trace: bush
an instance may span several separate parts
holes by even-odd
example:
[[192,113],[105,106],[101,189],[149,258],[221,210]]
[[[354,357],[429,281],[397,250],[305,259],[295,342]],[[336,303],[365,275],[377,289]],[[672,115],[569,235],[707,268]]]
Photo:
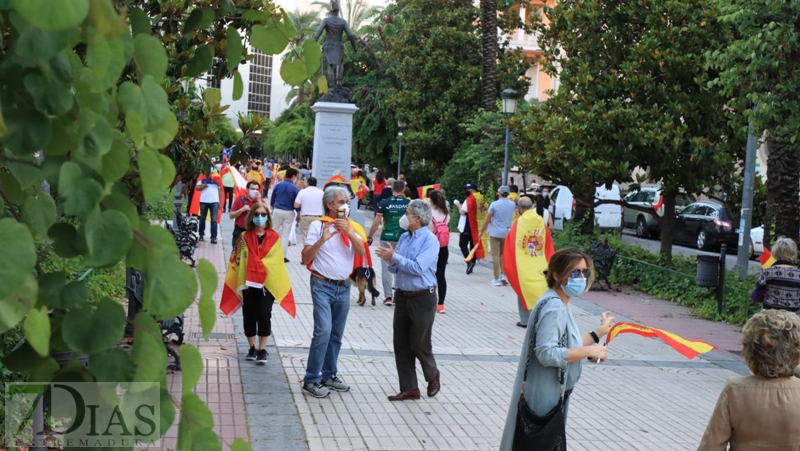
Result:
[[640,247],[623,242],[618,234],[579,235],[579,224],[568,224],[564,231],[554,233],[554,243],[557,249],[571,246],[586,249],[592,240],[600,240],[607,239],[612,248],[617,249],[617,258],[609,279],[614,284],[627,285],[650,295],[693,308],[694,313],[702,318],[741,325],[756,312],[761,309],[760,305],[751,302],[750,293],[755,284],[757,277],[751,274],[745,281],[740,281],[736,271],[725,271],[725,290],[722,315],[716,313],[716,297],[714,288],[696,287],[696,257],[673,256],[672,264],[666,264],[660,254],[654,254]]
[[163,221],[172,219],[174,215],[174,196],[172,191],[165,191],[162,195],[154,201],[146,204],[147,218],[152,221],[152,220]]

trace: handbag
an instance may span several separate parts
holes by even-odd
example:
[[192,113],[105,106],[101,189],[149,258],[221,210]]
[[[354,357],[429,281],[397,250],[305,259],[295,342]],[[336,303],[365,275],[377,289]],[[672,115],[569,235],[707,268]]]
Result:
[[[536,336],[536,330],[538,326],[539,316],[543,304],[555,298],[549,298],[539,303],[536,309],[531,342],[528,349],[524,375],[522,383],[512,447],[512,451],[567,451],[565,421],[563,410],[563,405],[571,390],[565,393],[566,369],[559,369],[558,378],[561,389],[560,399],[556,406],[543,416],[538,416],[529,407],[524,397],[528,368],[535,348]],[[566,347],[567,343],[566,327],[559,341],[559,347]]]

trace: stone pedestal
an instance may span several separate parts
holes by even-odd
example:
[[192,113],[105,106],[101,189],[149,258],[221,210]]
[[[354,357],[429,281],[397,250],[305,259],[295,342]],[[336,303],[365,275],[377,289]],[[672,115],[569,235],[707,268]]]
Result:
[[[332,176],[335,170],[339,170],[345,179],[350,180],[352,156],[352,134],[353,114],[359,109],[353,104],[345,103],[317,102],[310,108],[316,113],[315,122],[314,144],[312,156],[312,174],[318,181],[318,186],[322,187]],[[358,210],[358,198],[351,201],[351,218],[363,226],[365,222],[365,216],[363,211]]]

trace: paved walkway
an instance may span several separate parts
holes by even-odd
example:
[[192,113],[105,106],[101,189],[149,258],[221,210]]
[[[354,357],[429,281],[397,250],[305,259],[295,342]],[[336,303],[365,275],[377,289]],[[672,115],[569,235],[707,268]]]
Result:
[[[260,368],[242,358],[247,351],[239,317],[218,319],[213,341],[204,344],[198,335],[188,335],[206,358],[206,371],[197,391],[211,404],[226,451],[234,435],[250,439],[255,450],[489,450],[498,448],[525,331],[514,324],[518,321],[516,297],[510,287],[490,287],[491,269],[484,261],[471,276],[466,275],[454,233],[448,267],[447,313],[437,315],[433,334],[434,350],[442,375],[442,390],[437,397],[391,404],[385,397],[399,391],[392,349],[392,307],[355,305],[357,291],[353,289],[351,308],[339,365],[341,374],[354,389],[319,400],[304,396],[300,389],[313,327],[308,271],[299,263],[301,246],[289,246],[288,267],[297,305],[297,316],[294,320],[278,306],[273,311],[274,344],[267,364]],[[587,365],[572,397],[568,433],[571,450],[620,449],[677,451],[696,449],[716,399],[727,378],[747,372],[735,353],[736,329],[702,320],[697,323],[656,300],[634,292],[612,293],[592,292],[570,306],[582,330],[595,328],[601,311],[609,307],[621,320],[632,320],[680,333],[689,338],[706,339],[724,350],[688,361],[659,341],[628,335],[619,336],[610,347],[608,363]],[[232,225],[226,218],[218,245],[201,244],[197,256],[211,259],[219,271],[221,292]],[[195,308],[187,313],[187,334],[200,333]],[[171,391],[179,393],[180,378],[170,376]],[[678,327],[685,321],[692,321],[691,329]],[[169,437],[164,449],[174,448]]]

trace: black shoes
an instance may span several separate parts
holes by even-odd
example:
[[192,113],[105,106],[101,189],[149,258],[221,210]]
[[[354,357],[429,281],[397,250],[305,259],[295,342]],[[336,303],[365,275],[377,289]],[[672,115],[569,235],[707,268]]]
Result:
[[199,238],[199,242],[204,242],[205,240],[203,236],[200,236]]
[[519,327],[523,328],[527,328],[527,325],[522,323],[523,322],[518,322],[516,325]]
[[255,347],[251,346],[248,353],[245,358],[249,361],[253,361],[256,360],[257,356],[257,352]]
[[217,244],[217,240],[216,237],[212,237],[210,241],[212,245],[213,244]]
[[284,258],[284,263],[288,263],[290,262],[288,258]]
[[467,263],[466,275],[467,274],[471,274],[473,271],[476,264],[476,260],[474,258],[473,260]]
[[266,364],[268,354],[266,349],[262,349],[257,351],[256,363],[260,365],[262,365]]

